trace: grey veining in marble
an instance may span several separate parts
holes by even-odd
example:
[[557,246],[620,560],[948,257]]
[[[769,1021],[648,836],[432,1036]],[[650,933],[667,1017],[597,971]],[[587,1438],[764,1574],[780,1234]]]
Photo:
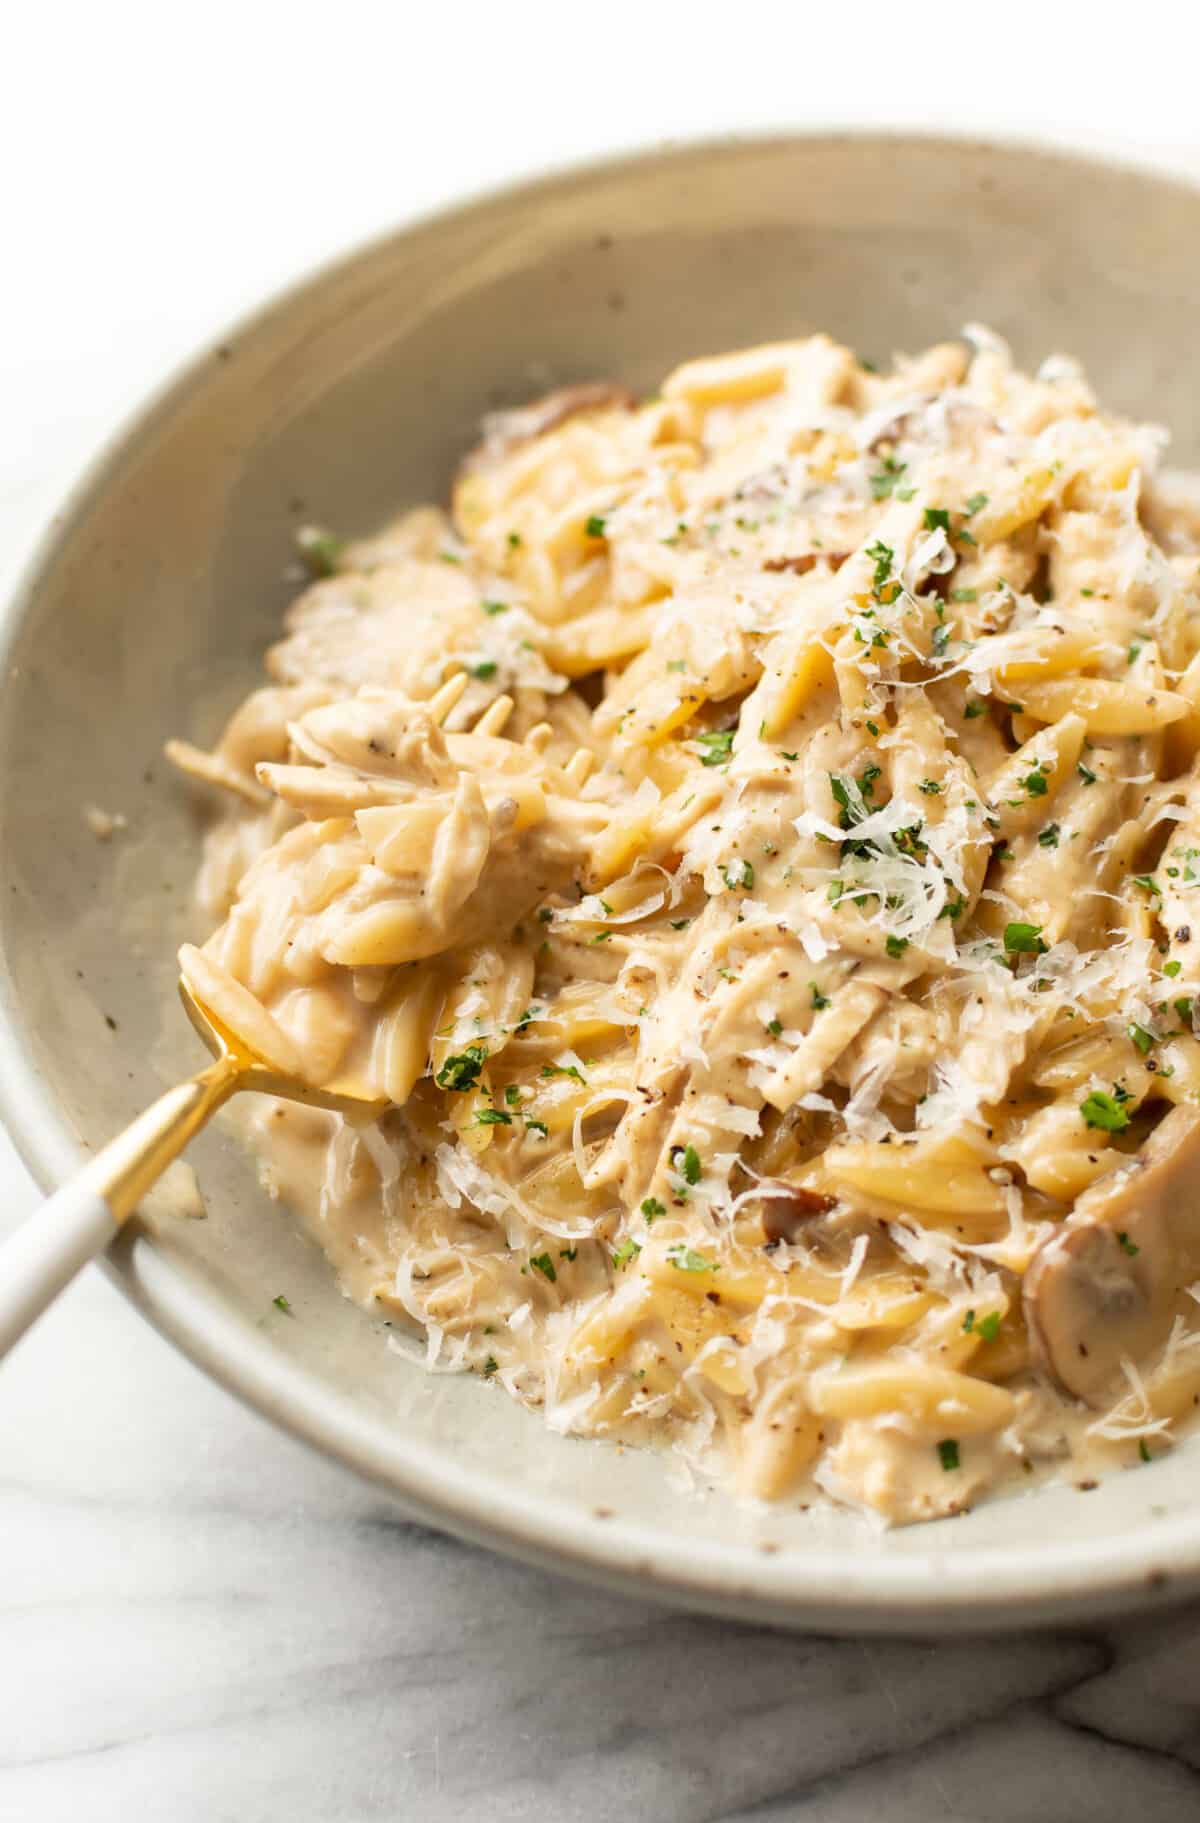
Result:
[[[0,1818],[5,1823],[258,1823],[282,1817],[309,1823],[457,1823],[465,1817],[496,1823],[780,1823],[797,1817],[827,1823],[1024,1823],[1175,1823],[1200,1814],[1200,1609],[1153,1622],[945,1646],[796,1638],[687,1617],[587,1590],[490,1557],[398,1519],[385,1501],[239,1408],[152,1335],[94,1272],[47,1318],[0,1375]],[[20,1185],[0,1158],[0,1185]]]

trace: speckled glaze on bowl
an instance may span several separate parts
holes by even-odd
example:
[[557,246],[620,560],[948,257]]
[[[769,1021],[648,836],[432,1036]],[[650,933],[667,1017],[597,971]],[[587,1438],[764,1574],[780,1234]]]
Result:
[[[298,517],[364,533],[401,503],[438,495],[482,411],[566,380],[609,375],[645,388],[685,355],[822,328],[880,359],[985,320],[1030,361],[1059,348],[1079,354],[1113,406],[1171,422],[1181,459],[1199,460],[1200,351],[1193,319],[1200,257],[1200,190],[1158,176],[1029,147],[890,136],[796,136],[703,145],[628,157],[503,191],[400,231],[295,287],[193,362],[102,454],[50,530],[4,621],[0,699],[0,1093],[14,1139],[41,1183],[52,1186],[198,1056],[173,994],[175,942],[185,932],[198,837],[192,802],[158,758],[168,733],[208,740],[250,681],[293,587],[284,578]],[[318,1251],[258,1189],[251,1164],[220,1129],[192,1148],[211,1213],[205,1223],[174,1220],[154,1201],[112,1254],[112,1272],[138,1308],[212,1375],[272,1419],[391,1491],[410,1513],[504,1551],[610,1585],[733,1616],[804,1628],[929,1633],[1018,1626],[1146,1606],[1200,1588],[1200,1442],[1087,1493],[1055,1487],[921,1528],[878,1535],[853,1515],[745,1508],[718,1494],[688,1492],[659,1457],[558,1437],[478,1378],[429,1377],[387,1347],[384,1327],[341,1297]],[[82,821],[85,801],[126,814],[128,835],[100,845]],[[270,1299],[283,1290],[296,1319],[279,1321]]]

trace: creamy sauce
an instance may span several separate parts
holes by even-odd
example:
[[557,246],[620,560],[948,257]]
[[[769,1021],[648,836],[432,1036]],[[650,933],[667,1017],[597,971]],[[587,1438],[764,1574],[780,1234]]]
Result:
[[319,1238],[349,1295],[418,1329],[424,1361],[494,1378],[558,1429],[663,1445],[760,1499],[836,1498],[898,1523],[959,1511],[997,1485],[1093,1475],[1166,1448],[1200,1397],[1199,1244],[1189,1217],[1200,1187],[1200,1067],[1190,889],[1200,885],[1200,579],[1193,486],[1156,474],[1162,436],[1103,414],[1070,361],[1025,377],[982,331],[875,376],[825,337],[688,363],[647,406],[603,388],[579,389],[493,423],[456,487],[452,518],[426,507],[346,549],[314,532],[307,546],[332,573],[301,596],[267,665],[273,681],[243,704],[213,754],[173,742],[177,763],[227,796],[199,881],[215,935],[182,963],[198,993],[258,1053],[289,1074],[392,1104],[373,1129],[282,1103],[245,1117],[269,1186]]

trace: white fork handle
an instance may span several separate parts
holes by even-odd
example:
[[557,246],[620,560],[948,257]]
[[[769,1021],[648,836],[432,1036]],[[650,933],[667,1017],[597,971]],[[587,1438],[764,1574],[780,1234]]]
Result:
[[117,1233],[117,1222],[105,1198],[88,1182],[86,1171],[60,1189],[36,1211],[0,1247],[0,1357],[10,1349],[84,1265],[104,1249]]
[[0,1248],[0,1359],[85,1264],[110,1244],[123,1220],[136,1208],[143,1195],[240,1082],[244,1065],[236,1056],[226,1052],[195,1077],[166,1091],[44,1204]]

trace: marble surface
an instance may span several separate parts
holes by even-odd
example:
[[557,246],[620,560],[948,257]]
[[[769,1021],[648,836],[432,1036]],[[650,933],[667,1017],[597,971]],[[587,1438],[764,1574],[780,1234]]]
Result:
[[[502,1562],[398,1519],[384,1499],[244,1412],[148,1330],[93,1269],[0,1371],[0,1823],[248,1823],[487,1818],[489,1823],[772,1823],[777,1820],[1018,1823],[1171,1823],[1200,1814],[1200,1607],[1152,1622],[942,1646],[786,1637],[663,1612]],[[780,9],[742,0],[739,33],[716,38],[677,82],[678,12],[611,0],[586,38],[588,85],[537,80],[563,49],[564,13],[523,0],[463,22],[458,9],[393,10],[346,1],[337,10],[336,45],[372,44],[349,78],[332,77],[329,15],[313,30],[294,6],[209,0],[201,15],[120,0],[92,10],[45,0],[12,22],[0,162],[21,177],[6,198],[5,334],[0,350],[7,436],[0,448],[0,582],[92,446],[169,364],[285,275],[402,215],[520,168],[663,134],[816,119],[927,124],[932,70],[941,126],[1031,130],[1195,164],[1179,132],[1194,113],[1192,59],[1160,53],[1181,22],[1147,0],[1134,38],[1080,37],[1071,9],[1036,9],[1040,68],[1069,62],[1076,79],[1038,91],[1022,30],[999,34],[960,6],[925,5],[919,33],[902,10],[861,0],[849,56],[836,8],[795,14],[793,46],[780,43]],[[33,1187],[0,1137],[0,1226],[34,1205]],[[946,82],[938,46],[952,45],[971,83]],[[411,68],[454,73],[452,107],[443,82],[405,79]],[[521,84],[520,108],[498,106],[506,82]],[[763,59],[756,13],[778,52]]]

